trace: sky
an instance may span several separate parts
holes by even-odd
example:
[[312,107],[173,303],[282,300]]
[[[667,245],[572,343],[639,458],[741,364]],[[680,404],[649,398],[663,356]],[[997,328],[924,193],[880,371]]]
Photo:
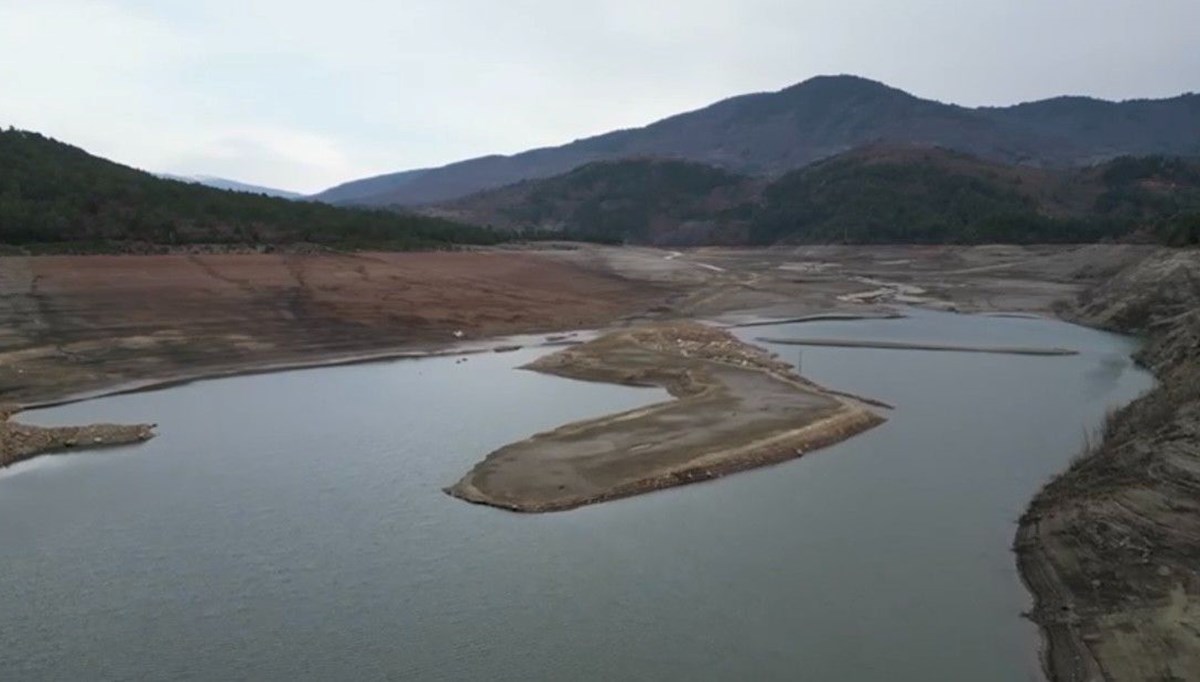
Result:
[[776,90],[822,73],[865,76],[931,99],[967,105],[1003,105],[1068,93],[1114,99],[1169,96],[1200,90],[1200,0],[389,0],[183,0],[0,0],[0,125],[36,130],[113,160],[156,172],[216,176],[309,193],[355,178],[562,143],[619,128],[635,127],[737,94]]

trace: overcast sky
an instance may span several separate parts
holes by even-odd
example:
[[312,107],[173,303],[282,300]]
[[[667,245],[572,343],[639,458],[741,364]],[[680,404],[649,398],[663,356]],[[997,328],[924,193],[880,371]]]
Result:
[[0,125],[38,130],[118,161],[154,171],[215,175],[300,191],[314,191],[356,177],[444,163],[489,153],[509,153],[645,123],[737,94],[781,88],[818,74],[852,73],[876,79],[924,97],[970,105],[1012,103],[1062,94],[1083,94],[1112,99],[1168,96],[1200,89],[1200,0],[390,0],[0,0]]

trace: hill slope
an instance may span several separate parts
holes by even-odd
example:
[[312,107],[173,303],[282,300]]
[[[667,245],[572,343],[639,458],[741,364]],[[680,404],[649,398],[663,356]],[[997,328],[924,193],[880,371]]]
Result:
[[552,231],[597,241],[669,244],[744,243],[757,190],[756,181],[707,165],[673,160],[637,159],[587,164],[565,174],[544,180],[524,182],[479,194],[439,208],[433,214],[500,229]]
[[72,248],[120,248],[116,243],[133,242],[162,244],[211,243],[283,243],[303,241],[346,246],[378,246],[390,248],[435,248],[456,243],[493,243],[504,237],[490,231],[429,217],[345,208],[221,190],[162,178],[89,155],[85,151],[30,132],[11,129],[0,132],[0,243],[29,246],[70,243]]
[[538,149],[510,156],[488,156],[429,169],[387,175],[346,183],[314,196],[319,201],[373,205],[407,205],[437,203],[522,180],[549,177],[595,161],[642,157],[657,157],[695,161],[745,174],[776,175],[870,143],[939,146],[1006,163],[1058,166],[1086,164],[1124,154],[1200,153],[1200,95],[1187,95],[1166,100],[1113,103],[1081,98],[1065,98],[1001,108],[972,109],[922,99],[874,81],[850,76],[817,77],[780,91],[739,96],[636,129],[617,131],[551,148]]
[[482,193],[431,209],[431,213],[504,229],[558,231],[567,236],[667,245],[802,242],[896,243],[991,242],[1085,242],[1140,233],[1172,244],[1200,242],[1200,162],[1164,157],[1124,157],[1099,166],[1077,170],[1056,170],[1004,164],[938,148],[874,146],[843,154],[767,181],[689,162],[638,160],[593,163],[554,178],[525,182]]

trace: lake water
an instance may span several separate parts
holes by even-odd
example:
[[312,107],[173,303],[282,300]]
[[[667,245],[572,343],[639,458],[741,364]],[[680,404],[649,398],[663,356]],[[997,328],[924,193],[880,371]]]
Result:
[[[565,422],[659,401],[666,393],[564,380],[512,369],[546,350],[349,366],[224,379],[26,413],[29,422],[154,421],[160,437],[142,446],[36,459],[0,474],[0,680],[252,679],[257,680],[1038,680],[1036,629],[1019,615],[1030,606],[1010,550],[1016,520],[1041,483],[1066,465],[1108,408],[1127,402],[1153,383],[1128,360],[1133,340],[1046,320],[974,317],[916,311],[906,320],[813,323],[744,329],[744,338],[798,336],[1071,347],[1080,356],[1046,357],[807,347],[800,350],[804,374],[832,387],[872,396],[897,405],[887,425],[784,465],[563,513],[529,517],[466,504],[440,493],[492,448]],[[797,346],[772,349],[794,360]]]

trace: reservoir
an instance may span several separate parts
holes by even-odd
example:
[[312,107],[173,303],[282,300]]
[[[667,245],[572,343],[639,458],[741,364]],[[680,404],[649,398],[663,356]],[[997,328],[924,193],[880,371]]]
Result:
[[141,446],[40,458],[0,472],[0,679],[390,680],[559,679],[582,680],[1039,680],[1036,629],[1019,615],[1031,606],[1010,549],[1018,518],[1041,484],[1068,465],[1106,413],[1152,386],[1152,376],[1131,364],[1135,340],[1048,320],[957,315],[914,310],[904,319],[796,323],[739,330],[741,338],[829,338],[921,343],[1063,347],[1079,355],[1049,357],[864,348],[771,346],[817,383],[894,404],[887,423],[842,443],[774,467],[560,513],[521,515],[464,503],[441,492],[489,452],[540,430],[664,400],[665,391],[571,381],[514,369],[549,349],[344,366],[220,379],[23,413],[29,423],[158,422],[159,437]]

